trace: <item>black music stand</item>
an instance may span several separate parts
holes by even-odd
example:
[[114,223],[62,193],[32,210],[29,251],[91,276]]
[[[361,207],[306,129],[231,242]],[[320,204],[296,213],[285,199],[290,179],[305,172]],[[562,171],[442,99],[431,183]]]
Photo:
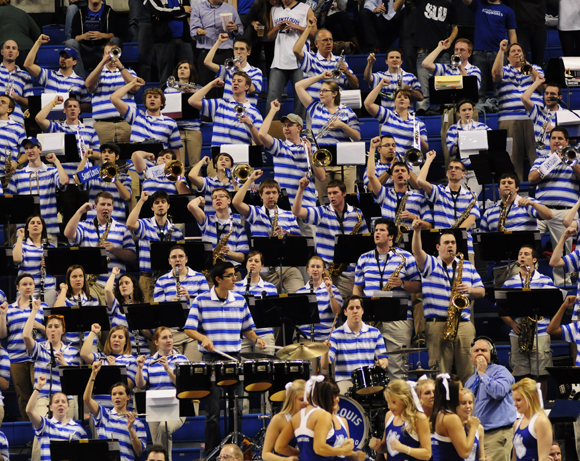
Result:
[[[421,232],[422,248],[427,254],[434,255],[438,254],[436,247],[440,239],[441,231],[446,231],[451,230],[456,238],[457,246],[457,253],[463,253],[466,260],[468,257],[467,230],[462,228],[447,228],[445,229],[438,229],[422,230]],[[408,233],[403,233],[403,240],[400,247],[412,253],[412,241],[414,230],[411,229]]]
[[[248,145],[248,155],[249,165],[255,169],[263,168],[262,145]],[[212,146],[211,149],[212,160],[217,159],[221,153],[221,146]],[[232,172],[233,174],[233,167]]]
[[335,235],[334,252],[333,262],[337,264],[343,263],[347,264],[356,263],[362,254],[375,249],[376,247],[372,234],[357,234],[353,235]]
[[40,213],[40,200],[38,195],[4,195],[0,197],[0,216],[2,216],[2,223],[4,226],[5,242],[10,242],[10,224],[24,224],[30,215],[37,213]]
[[51,461],[120,461],[120,448],[118,440],[110,439],[92,439],[87,440],[73,440],[69,441],[57,440],[50,441],[50,457]]
[[183,328],[187,319],[189,311],[188,303],[182,301],[177,302],[149,303],[123,305],[121,307],[127,319],[130,330],[153,330],[160,326],[166,326],[172,328]]
[[359,194],[353,193],[345,195],[345,202],[350,205],[356,208],[359,208],[365,218],[368,229],[371,229],[372,218],[381,218],[381,209],[380,205],[376,203],[373,197],[373,194],[368,192],[364,192]]
[[523,245],[529,245],[537,251],[538,255],[542,255],[541,236],[539,232],[533,231],[523,231],[511,232],[488,232],[474,233],[474,241],[478,243],[480,255],[481,259],[487,261],[508,261],[508,265],[513,261],[518,259],[519,251]]
[[364,297],[364,307],[363,320],[365,323],[374,322],[390,322],[403,320],[407,319],[408,302],[409,298],[407,297],[394,297]]
[[73,265],[82,265],[86,274],[104,274],[108,273],[108,268],[105,249],[98,247],[60,247],[58,248],[49,248],[44,250],[44,254],[46,263],[46,272],[53,275],[65,275],[69,267]]
[[436,105],[442,105],[451,104],[456,105],[459,100],[467,99],[476,104],[478,100],[478,92],[477,77],[473,76],[462,76],[463,88],[460,89],[456,88],[435,89],[435,77],[429,77],[429,92],[431,104]]
[[159,142],[143,142],[139,143],[116,143],[120,150],[120,153],[118,161],[120,164],[125,163],[131,159],[133,153],[137,151],[144,151],[152,153],[156,156],[160,151],[164,149],[163,143]]
[[84,306],[76,307],[58,307],[48,308],[44,310],[44,314],[45,318],[51,315],[62,315],[64,318],[67,332],[90,332],[92,324],[96,323],[100,325],[103,331],[110,330],[110,323],[107,311],[107,306]]
[[175,120],[200,120],[200,114],[199,110],[190,105],[188,101],[192,94],[190,93],[182,93],[181,96],[181,105],[182,113],[181,117],[176,117]]
[[172,268],[169,262],[169,253],[171,248],[177,245],[183,246],[188,259],[187,266],[198,272],[211,268],[212,264],[212,244],[199,241],[160,242],[156,241],[151,241],[151,251],[150,255],[151,261],[151,267],[155,267],[159,272],[170,271]]
[[[168,211],[168,215],[173,223],[188,223],[195,222],[195,219],[187,208],[188,203],[196,197],[196,195],[188,194],[184,194],[182,195],[171,195],[169,200],[170,206]],[[151,208],[153,204],[151,195],[149,197],[147,203],[142,206],[139,216],[139,218],[144,219],[153,217],[153,212]]]
[[4,247],[0,247],[0,277],[8,277],[8,282],[7,299],[13,299],[13,289],[12,277],[16,277],[18,273],[17,269],[14,265],[12,255],[12,248]]
[[[560,307],[563,301],[562,292],[558,289],[503,289],[495,291],[495,296],[498,309],[498,315],[503,316],[507,315],[513,318],[530,316],[536,320],[536,329],[535,334],[537,346],[538,342],[538,326],[537,322],[540,317],[547,317],[552,318],[556,313]],[[539,353],[537,353],[537,370],[539,374]],[[538,374],[537,379],[540,379]]]

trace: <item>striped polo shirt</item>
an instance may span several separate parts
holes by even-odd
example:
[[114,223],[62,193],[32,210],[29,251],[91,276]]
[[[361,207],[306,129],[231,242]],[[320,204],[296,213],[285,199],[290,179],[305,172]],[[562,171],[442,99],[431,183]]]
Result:
[[[382,163],[380,159],[375,164],[375,177],[379,178],[386,172],[391,168],[392,163]],[[369,181],[368,176],[367,169],[365,166],[365,170],[363,176],[363,182],[365,187],[368,187]],[[391,188],[394,185],[392,177],[389,177],[384,185]]]
[[[229,290],[227,299],[223,301],[218,298],[214,287],[210,291],[203,293],[196,297],[189,312],[188,318],[184,328],[195,330],[202,328],[204,333],[213,343],[216,349],[229,354],[238,354],[241,349],[241,334],[255,329],[255,325],[245,299],[242,295]],[[201,347],[201,341],[198,345],[199,351],[203,353],[210,352]]]
[[[536,231],[538,214],[536,210],[531,205],[525,206],[517,206],[517,203],[521,197],[518,195],[512,205],[507,208],[507,218],[505,224],[506,230],[513,231]],[[480,223],[480,230],[484,232],[496,232],[498,229],[498,222],[502,207],[501,206],[502,202],[500,199],[497,203],[486,209]],[[525,197],[530,200],[537,203],[536,199]]]
[[534,132],[535,140],[538,141],[541,133],[544,122],[548,122],[546,129],[545,136],[543,141],[545,145],[545,151],[549,152],[550,148],[549,142],[550,134],[547,130],[551,127],[555,127],[557,124],[556,117],[558,111],[563,109],[559,105],[556,111],[547,110],[544,104],[540,104],[534,103],[531,111],[525,111],[534,124]]
[[[0,378],[10,381],[11,374],[10,367],[10,358],[8,354],[5,349],[0,347]],[[4,406],[4,397],[0,389],[0,406]]]
[[211,178],[207,177],[202,178],[203,180],[203,186],[199,189],[199,193],[203,195],[205,200],[204,212],[207,216],[211,215],[215,215],[215,210],[213,206],[211,195],[216,188],[223,188],[227,190],[230,194],[235,192],[234,187],[231,181],[226,184],[222,183],[216,176]]
[[87,433],[83,427],[72,419],[64,424],[55,417],[49,419],[42,415],[39,428],[34,430],[35,434],[39,441],[40,445],[40,461],[51,461],[51,456],[50,445],[51,441],[60,441],[83,440],[88,439]]
[[[176,186],[179,183],[168,180],[164,175],[156,177],[149,172],[149,165],[143,173],[137,174],[141,182],[141,190],[147,192],[151,195],[160,190],[165,191],[169,195],[179,195],[179,192]],[[184,183],[187,187],[187,179],[184,177],[178,181]]]
[[[446,144],[449,152],[451,153],[456,144],[459,150],[458,142],[459,131],[475,131],[492,130],[487,125],[471,120],[469,124],[463,125],[460,121],[449,128],[447,135]],[[456,154],[457,159],[458,159],[466,166],[471,166],[471,161],[469,157],[465,158],[461,158],[459,151]]]
[[[128,329],[132,350],[132,355],[136,357],[140,355],[150,355],[150,349],[148,340],[138,331],[136,336],[134,330],[130,330],[126,316],[122,310],[117,299],[115,298],[111,306],[107,306],[107,311],[111,325],[111,329],[118,326],[122,326]],[[137,339],[139,343],[139,354],[137,350]]]
[[[82,159],[82,148],[91,149],[96,153],[100,153],[100,142],[97,134],[95,130],[92,126],[86,125],[80,122],[76,125],[70,125],[65,122],[58,123],[51,121],[49,123],[48,133],[57,133],[74,134],[76,137],[79,162],[70,162],[62,163],[62,165],[69,177],[69,182],[73,183],[73,175],[75,174],[80,162]],[[92,167],[92,163],[87,161],[85,168],[88,168]]]
[[[556,288],[551,278],[538,272],[537,270],[534,270],[530,281],[530,288],[535,289],[543,289]],[[502,288],[519,289],[523,289],[525,280],[519,272],[513,277],[505,281]],[[547,329],[550,322],[551,318],[547,317],[542,317],[542,319],[538,321],[538,335],[543,336],[548,336]],[[518,337],[511,328],[509,335],[513,337]],[[513,319],[516,323],[521,323],[521,316]]]
[[[196,131],[200,131],[200,119],[192,119],[190,120],[176,120],[177,125],[180,130]],[[171,87],[166,87],[164,91],[165,94],[174,93],[183,93],[179,90]]]
[[7,438],[4,433],[0,431],[0,456],[2,456],[3,460],[8,461],[10,460],[9,443]]
[[[220,220],[214,215],[206,216],[204,222],[199,227],[202,234],[202,241],[208,243],[212,243],[212,249],[215,249],[216,245],[230,232],[230,220]],[[227,241],[227,246],[234,252],[248,253],[250,252],[247,234],[243,223],[242,223],[240,215],[234,214],[229,216],[231,216],[232,232]],[[222,255],[226,261],[230,262],[235,266],[239,266],[242,264],[225,255]]]
[[[109,365],[107,357],[114,357],[115,361],[113,365],[118,366],[124,366],[127,378],[128,384],[130,379],[135,386],[136,379],[137,367],[136,357],[133,355],[117,355],[111,354],[107,356],[102,352],[93,352],[93,361],[102,361],[102,366],[107,366]],[[108,409],[112,409],[114,408],[110,393],[106,394],[97,394],[93,395],[93,399],[100,405]],[[127,405],[127,411],[133,411],[133,399],[130,399]]]
[[[109,410],[100,405],[97,416],[93,416],[93,420],[98,433],[98,439],[116,439],[120,444],[120,457],[121,461],[134,461],[139,458],[136,454],[133,449],[131,438],[127,425],[127,420],[126,415],[118,413],[114,408]],[[144,425],[138,418],[134,422],[133,427],[141,443],[142,451],[145,451],[147,435]]]
[[378,329],[370,326],[363,322],[360,331],[356,333],[352,331],[347,322],[335,330],[331,333],[329,356],[330,360],[335,366],[335,378],[337,382],[351,379],[351,375],[354,370],[367,366],[373,366],[375,362],[375,358],[382,358],[387,357],[387,353],[383,337]]
[[[355,272],[355,285],[363,288],[365,296],[373,297],[373,292],[380,291],[387,284],[390,277],[398,268],[403,262],[401,255],[405,257],[405,262],[401,269],[399,276],[404,282],[409,281],[420,281],[420,276],[414,256],[406,251],[396,247],[396,254],[389,252],[386,260],[374,250],[364,253],[360,256],[357,262]],[[410,294],[400,287],[390,290],[401,293],[405,293],[409,299],[409,306],[407,312],[407,319],[412,319],[412,312]]]
[[[86,220],[79,223],[76,230],[74,239],[69,239],[70,246],[91,247],[99,247],[99,239],[104,233],[106,229],[106,224],[102,225],[94,220]],[[112,243],[114,248],[129,250],[136,253],[136,248],[129,229],[112,218],[107,240]],[[118,258],[112,253],[106,252],[109,259],[108,267],[109,273],[100,274],[97,283],[104,286],[113,267],[118,267],[123,275],[126,270],[125,262]]]
[[[10,357],[11,363],[18,363],[31,361],[25,346],[22,333],[26,322],[30,316],[31,312],[30,305],[25,308],[20,308],[17,302],[9,305],[6,315],[6,324],[8,332],[7,343],[7,351]],[[46,303],[42,303],[35,317],[35,321],[43,325],[44,322],[44,309],[49,307]]]
[[[32,79],[29,73],[23,70],[18,66],[15,66],[15,70],[11,72],[8,71],[3,62],[0,62],[0,94],[17,95],[26,98],[33,96],[33,90]],[[24,125],[24,116],[23,111],[19,104],[15,102],[15,108],[12,114],[8,117],[12,120],[20,125]]]
[[[40,288],[41,275],[40,273],[41,265],[44,252],[44,246],[37,247],[29,237],[25,242],[22,243],[22,261],[18,266],[18,276],[24,273],[28,273],[33,276],[35,285],[35,294],[39,294]],[[45,276],[45,283],[44,287],[45,291],[56,289],[56,281],[54,277],[48,274]],[[54,248],[54,245],[48,244],[48,248]]]
[[155,216],[150,218],[138,219],[137,224],[138,227],[134,234],[139,240],[139,266],[141,271],[152,272],[151,261],[151,241],[172,241],[174,242],[184,240],[183,233],[172,223],[167,219],[164,228],[158,226]]
[[[120,71],[116,68],[111,71],[107,66],[103,66],[97,86],[92,96],[92,116],[96,121],[116,117],[121,118],[121,114],[116,109],[110,100],[113,93],[122,87],[126,85],[126,83],[122,76]],[[121,98],[129,107],[135,110],[136,106],[135,104],[134,95],[129,92]],[[131,80],[137,77],[136,73],[131,69],[126,69],[132,76]]]
[[[385,78],[389,79],[390,84],[384,87],[383,86],[383,91],[392,93],[393,99],[381,97],[381,106],[387,108],[394,110],[395,106],[394,101],[394,94],[397,89],[397,83],[399,76],[397,73],[391,73],[387,68],[387,71],[376,72],[372,74],[372,87],[373,89]],[[422,87],[417,77],[413,74],[405,71],[401,69],[403,86],[408,85],[413,90],[417,90],[422,92]]]
[[[175,388],[163,366],[161,363],[153,363],[161,358],[159,351],[146,359],[142,371],[145,382],[146,381],[148,389],[160,389]],[[189,363],[189,360],[184,355],[177,353],[177,351],[173,350],[171,355],[166,356],[168,365],[174,372],[177,365],[181,363]]]
[[[326,106],[315,99],[307,108],[307,112],[310,118],[310,125],[314,135],[317,136],[321,129],[332,116],[337,113],[331,114]],[[335,145],[336,143],[351,142],[351,138],[341,129],[332,129],[325,136],[316,139],[319,145]],[[347,124],[350,128],[354,129],[360,133],[360,128],[358,118],[351,108],[341,104],[337,110],[340,111],[339,120]]]
[[[252,139],[250,127],[236,118],[236,113],[235,108],[241,104],[233,100],[220,98],[218,99],[202,99],[202,116],[211,117],[213,121],[212,141],[211,142],[212,146],[218,146],[224,144],[252,144]],[[260,129],[263,119],[257,108],[247,101],[243,105],[247,115],[258,130]]]
[[[402,205],[402,201],[405,195],[408,196],[405,205],[405,210],[417,215],[420,219],[433,224],[433,215],[428,202],[423,193],[415,190],[411,190],[405,193],[399,193],[395,191],[394,187],[382,187],[377,197],[373,194],[374,201],[381,206],[381,214],[383,218],[395,220],[398,207]],[[406,220],[402,222],[412,223],[412,220]],[[411,228],[410,223],[408,228]]]
[[85,86],[85,80],[76,74],[74,71],[67,77],[62,74],[61,69],[55,70],[50,70],[42,67],[38,79],[39,84],[44,87],[44,93],[73,93],[81,103],[91,103],[91,98]]
[[[329,61],[318,52],[304,51],[304,57],[301,63],[300,67],[304,72],[304,79],[319,75],[327,71],[332,71],[335,69],[340,57],[331,53]],[[316,101],[320,100],[319,90],[320,90],[324,81],[320,80],[307,88],[307,93]],[[348,89],[348,82],[343,72],[338,80],[333,79],[332,81],[338,84],[341,89]],[[343,64],[346,64],[347,68],[350,73],[354,74],[347,61],[345,59]]]
[[[439,318],[446,318],[451,296],[451,285],[457,276],[456,271],[459,262],[459,258],[455,258],[454,262],[446,267],[439,256],[437,257],[427,255],[425,266],[421,272],[424,313],[426,319]],[[474,267],[468,260],[463,260],[462,280],[464,284],[474,287],[484,287],[481,279]],[[470,320],[471,314],[471,309],[469,306],[462,310],[461,319]]]
[[575,367],[580,367],[580,322],[576,321],[566,325],[561,325],[562,337],[566,342],[575,343],[577,348],[577,352],[575,362]]
[[[576,176],[572,167],[560,163],[536,184],[536,189],[535,198],[548,207],[573,207],[578,200],[580,189],[580,182]],[[543,162],[547,160],[551,153],[543,154],[541,151],[529,171],[537,171]]]
[[[381,125],[381,135],[385,135],[390,134],[395,138],[397,153],[404,156],[404,152],[413,146],[414,125],[413,118],[410,113],[406,120],[403,120],[396,110],[387,109],[383,107],[379,107],[378,113],[375,117]],[[428,137],[426,127],[422,120],[415,118],[419,135],[423,140],[428,141]]]
[[[50,344],[48,340],[43,342],[35,342],[32,352],[29,356],[34,362],[35,387],[38,382],[39,376],[44,375],[50,381],[50,363],[51,359]],[[60,351],[54,350],[54,354],[62,351],[63,357],[68,366],[80,366],[81,362],[79,349],[63,344]],[[59,372],[60,363],[56,360],[57,367],[52,368],[52,390],[53,394],[62,391],[61,380]],[[49,397],[49,386],[44,386],[40,392],[40,397]]]
[[[565,264],[565,270],[567,273],[580,271],[580,249],[577,248],[568,255],[563,256],[563,260]],[[580,278],[577,285],[577,300],[573,308],[572,321],[577,321],[579,317],[578,316],[580,309]]]
[[[291,204],[294,202],[299,186],[299,182],[308,172],[308,167],[307,152],[303,143],[298,144],[294,144],[287,140],[283,141],[273,137],[273,145],[265,151],[273,157],[275,179],[279,184],[281,188],[285,188]],[[316,190],[314,180],[311,180],[303,194],[303,206],[316,206]]]
[[[78,307],[80,308],[88,306],[100,306],[99,299],[93,296],[90,300],[83,291],[76,298],[68,297],[65,300],[65,307]],[[80,349],[82,345],[81,342],[81,334],[83,337],[83,341],[87,340],[89,332],[66,332],[63,337],[63,341],[66,342],[69,347],[75,347]],[[97,348],[98,339],[96,336],[92,344]],[[80,298],[80,304],[79,301],[79,296]]]
[[[435,63],[435,72],[429,76],[443,76],[462,75],[459,67],[454,67],[448,64]],[[475,76],[477,79],[477,84],[478,90],[481,86],[481,72],[479,68],[475,66],[468,62],[465,68],[466,73],[470,76]]]
[[[176,285],[176,280],[173,270],[159,277],[155,285],[154,294],[154,302],[171,302],[177,296]],[[187,268],[187,273],[184,279],[180,283],[181,286],[186,288],[190,296],[190,305],[195,297],[210,290],[207,281],[204,275],[188,267]]]
[[[314,325],[315,341],[325,341],[330,333],[335,316],[330,304],[330,296],[324,282],[322,282],[318,287],[314,289],[314,293],[316,294],[320,323]],[[342,306],[343,299],[338,289],[333,284],[332,291],[338,304]],[[311,324],[298,326],[300,329],[310,340],[311,336]],[[306,294],[311,293],[310,284],[306,284],[305,286],[297,290],[295,294]]]
[[[278,292],[276,286],[260,278],[259,282],[256,284],[250,284],[250,286],[248,294],[260,298],[264,292],[266,296],[278,296]],[[234,290],[237,293],[241,294],[243,296],[245,294],[248,281],[248,277],[245,277],[242,281],[236,282]],[[256,328],[255,331],[258,336],[262,337],[268,334],[274,334],[274,328]]]
[[[250,210],[248,215],[245,219],[250,226],[252,237],[269,237],[272,231],[272,223],[274,220],[276,214],[276,210],[269,210],[264,206],[261,207],[249,205]],[[291,212],[284,210],[276,206],[277,214],[278,226],[294,235],[301,235],[300,229],[297,223],[296,218]]]
[[[517,69],[509,64],[503,67],[502,81],[497,85],[499,105],[499,122],[514,120],[527,120],[528,118],[521,97],[533,82],[532,75],[524,75]],[[531,98],[533,104],[542,104],[542,99],[539,94],[534,93]],[[532,64],[533,69],[538,73],[540,77],[544,77],[544,73],[541,67]]]
[[11,179],[7,189],[7,194],[20,195],[39,195],[40,199],[40,212],[46,223],[48,233],[56,235],[60,233],[58,222],[56,196],[56,189],[62,189],[59,172],[57,168],[51,167],[43,163],[41,167],[37,168],[33,168],[28,165],[23,169],[15,171]]
[[20,143],[26,138],[26,133],[22,125],[10,119],[8,120],[0,120],[0,177],[5,176],[6,158],[8,155],[15,163],[17,160],[19,155],[24,153],[24,150]]
[[[323,260],[327,264],[331,264],[334,257],[335,235],[347,235],[352,232],[360,217],[362,221],[359,227],[357,234],[363,234],[368,232],[366,222],[362,213],[359,209],[345,203],[342,224],[339,220],[337,213],[331,205],[315,207],[306,207],[307,215],[305,222],[316,226],[316,252]],[[354,264],[352,264],[348,271],[354,270]]]
[[145,111],[138,110],[134,107],[129,106],[125,116],[125,120],[130,123],[132,128],[130,140],[132,143],[153,142],[161,142],[164,148],[178,149],[183,147],[180,134],[176,123],[173,119],[163,115],[155,116],[151,115]]
[[[257,106],[258,98],[263,86],[263,75],[261,69],[251,66],[248,62],[242,71],[246,73],[250,78],[255,88],[255,92],[246,94],[246,98],[253,106]],[[232,84],[232,80],[234,72],[237,72],[237,69],[231,70],[220,64],[215,78],[220,78],[224,81],[223,98],[226,99],[233,99]]]
[[[85,183],[85,188],[90,189],[89,200],[94,203],[97,194],[103,191],[110,192],[113,196],[113,206],[112,217],[121,224],[126,224],[126,212],[128,203],[121,198],[120,193],[114,182],[109,182],[103,181],[99,176]],[[115,181],[121,181],[131,195],[132,193],[132,179],[128,174],[120,173]],[[96,210],[92,209],[87,214],[87,220],[96,217]]]

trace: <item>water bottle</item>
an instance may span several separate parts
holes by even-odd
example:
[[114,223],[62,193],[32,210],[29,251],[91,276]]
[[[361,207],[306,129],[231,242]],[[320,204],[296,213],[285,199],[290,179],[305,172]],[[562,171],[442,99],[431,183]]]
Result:
[[205,461],[205,443],[201,443],[203,444],[200,444],[200,450],[199,461]]

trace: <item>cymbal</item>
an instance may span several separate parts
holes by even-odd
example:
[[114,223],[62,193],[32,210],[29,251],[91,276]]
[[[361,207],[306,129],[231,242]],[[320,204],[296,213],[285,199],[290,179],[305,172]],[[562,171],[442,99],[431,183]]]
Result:
[[437,371],[435,370],[427,369],[417,368],[419,369],[415,369],[409,370],[406,372],[409,374],[427,374],[434,373]]
[[276,355],[279,359],[286,360],[307,360],[320,357],[328,351],[329,347],[323,343],[309,342],[311,343],[295,344],[291,344],[278,351]]
[[250,352],[248,353],[242,353],[240,354],[241,358],[248,360],[267,359],[273,360],[275,357],[272,355],[261,353],[256,353]]
[[425,352],[427,352],[427,348],[403,348],[394,350],[387,352],[388,355],[407,354]]

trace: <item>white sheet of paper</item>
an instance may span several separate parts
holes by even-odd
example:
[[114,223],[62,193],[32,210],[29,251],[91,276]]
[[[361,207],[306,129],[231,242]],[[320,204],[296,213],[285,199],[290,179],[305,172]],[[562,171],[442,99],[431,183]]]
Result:
[[146,391],[146,422],[169,421],[175,421],[179,420],[179,401],[176,397],[176,388],[172,389],[152,390]]
[[343,90],[341,93],[341,103],[348,107],[352,109],[360,109],[362,106],[362,102],[361,91],[357,89],[358,90]]
[[364,142],[345,142],[343,143],[336,143],[337,153],[337,165],[366,165],[366,147]]
[[580,115],[580,110],[574,110],[572,114],[570,111],[564,110],[560,110],[556,112],[556,125],[561,126],[580,125],[580,119],[578,118]]
[[220,146],[220,153],[227,153],[231,155],[234,161],[235,166],[236,165],[245,163],[249,163],[249,145],[245,144],[224,144]]
[[166,176],[165,175],[165,166],[164,164],[162,165],[157,165],[153,167],[150,167],[145,170],[144,175],[146,179],[154,179],[162,177]]
[[[41,107],[44,107],[53,101],[56,96],[58,95],[62,96],[65,102],[69,97],[69,93],[58,92],[60,93],[41,93]],[[62,112],[64,106],[64,102],[57,105],[51,109],[51,113],[57,111]]]
[[487,150],[488,146],[487,131],[482,130],[466,131],[462,130],[458,132],[458,142],[461,158],[466,158],[470,155],[475,155],[479,154],[479,151]]
[[64,146],[65,144],[64,133],[40,133],[37,137],[42,146],[42,154],[46,155],[50,153],[54,153],[57,155],[64,155]]
[[182,99],[181,97],[182,93],[165,93],[166,100],[166,104],[165,108],[161,112],[162,114],[173,118],[181,117],[182,113]]

